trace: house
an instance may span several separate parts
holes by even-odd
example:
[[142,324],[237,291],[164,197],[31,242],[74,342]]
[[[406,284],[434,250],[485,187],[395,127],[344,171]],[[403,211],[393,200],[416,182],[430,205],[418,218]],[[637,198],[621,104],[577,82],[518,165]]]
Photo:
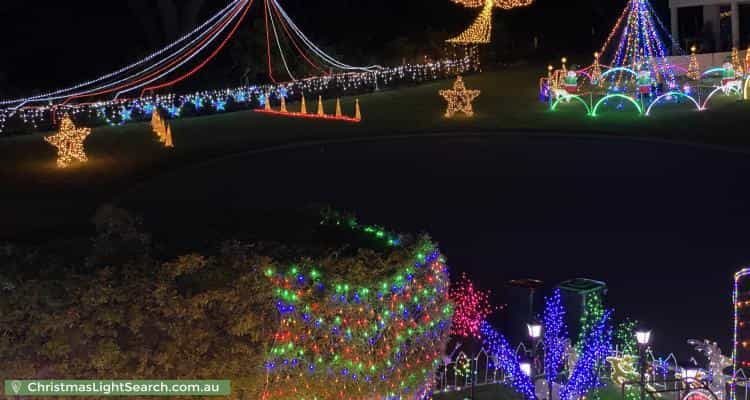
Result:
[[671,14],[671,32],[673,40],[684,49],[688,49],[693,45],[698,45],[702,52],[718,52],[731,50],[733,46],[742,49],[746,48],[750,42],[750,0],[668,0]]

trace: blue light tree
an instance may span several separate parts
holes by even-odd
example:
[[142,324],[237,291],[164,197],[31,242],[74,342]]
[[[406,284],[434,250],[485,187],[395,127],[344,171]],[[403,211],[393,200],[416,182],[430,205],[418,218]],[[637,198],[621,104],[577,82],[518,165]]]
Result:
[[562,304],[560,290],[556,289],[551,297],[547,298],[543,318],[544,330],[543,339],[544,361],[544,372],[549,385],[556,380],[562,368],[565,356],[566,346],[568,333],[564,322],[565,310]]
[[600,367],[604,364],[612,348],[612,330],[609,323],[612,312],[608,310],[604,314],[601,319],[590,331],[584,340],[581,354],[575,366],[571,372],[569,380],[561,389],[560,394],[560,400],[571,400],[579,398],[587,394],[590,390],[603,386],[599,372]]
[[498,364],[497,368],[503,371],[506,376],[506,380],[514,390],[521,394],[528,400],[536,400],[534,385],[531,378],[523,372],[520,366],[520,359],[517,353],[512,349],[504,335],[496,331],[487,321],[483,321],[480,326],[480,332],[485,346],[489,354],[493,356]]

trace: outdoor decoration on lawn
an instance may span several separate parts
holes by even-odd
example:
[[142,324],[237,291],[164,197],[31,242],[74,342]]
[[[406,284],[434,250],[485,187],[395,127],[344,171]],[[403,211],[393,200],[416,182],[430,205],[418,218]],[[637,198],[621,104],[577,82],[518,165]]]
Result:
[[744,70],[743,62],[740,59],[739,53],[739,49],[737,47],[733,47],[731,56],[731,60],[733,67],[739,77],[744,75],[745,68]]
[[[449,280],[444,258],[429,240],[423,239],[410,248],[415,249],[407,263],[390,267],[396,272],[387,280],[357,284],[336,279],[328,279],[313,265],[292,265],[282,270],[270,269],[264,273],[275,289],[280,324],[273,334],[274,339],[265,363],[268,384],[262,399],[273,400],[297,400],[304,398],[323,400],[360,400],[378,398],[407,398],[420,399],[430,392],[433,382],[433,371],[440,361],[448,337],[453,308],[449,298]],[[366,232],[394,249],[401,249],[400,238],[377,227],[361,226],[354,222],[345,222],[355,231]]]
[[[553,399],[572,400],[586,396],[590,391],[603,385],[600,375],[600,371],[612,349],[611,311],[590,313],[592,320],[596,314],[600,319],[591,324],[586,332],[578,353],[570,346],[564,321],[565,311],[562,305],[560,291],[556,290],[551,297],[547,298],[543,318],[544,380],[541,387],[549,389],[558,379],[566,358],[568,359],[567,381],[560,383],[559,395],[552,391]],[[520,358],[502,333],[497,332],[486,320],[489,310],[486,294],[475,290],[472,284],[464,278],[459,286],[463,288],[462,293],[472,293],[458,298],[454,315],[454,324],[459,324],[458,334],[479,339],[488,355],[496,362],[494,368],[502,371],[507,384],[527,400],[536,400],[540,395],[527,371],[522,371]],[[461,307],[460,300],[467,300],[467,306]],[[478,325],[478,334],[474,333]],[[534,375],[541,371],[532,371]]]
[[687,75],[688,79],[695,81],[700,79],[700,68],[699,63],[697,59],[696,52],[696,47],[692,46],[690,50],[691,51],[690,60],[688,66]]
[[159,141],[164,144],[165,147],[169,148],[173,148],[174,146],[171,129],[171,124],[169,124],[167,120],[163,120],[158,110],[155,108],[152,112],[152,116],[151,125],[153,132],[156,134]]
[[474,115],[472,103],[482,92],[478,90],[467,90],[461,76],[458,76],[451,90],[442,90],[438,92],[448,103],[445,117],[449,118],[453,117],[456,113],[463,113],[467,116],[470,117]]
[[83,162],[88,161],[84,148],[84,142],[87,136],[91,133],[91,129],[87,128],[77,128],[70,117],[66,116],[61,120],[59,131],[54,135],[45,137],[45,141],[53,145],[58,149],[57,162],[58,167],[63,168],[67,167],[76,160]]
[[302,97],[300,111],[298,112],[291,112],[287,110],[285,98],[281,96],[281,105],[279,110],[273,110],[271,106],[270,101],[266,101],[263,109],[254,110],[259,113],[284,116],[288,117],[342,121],[358,123],[362,121],[362,115],[359,100],[355,98],[355,116],[351,117],[343,115],[340,98],[336,98],[336,107],[334,115],[325,114],[322,98],[320,96],[318,100],[317,112],[313,114],[308,113],[304,97]]
[[482,8],[482,10],[474,22],[463,32],[457,36],[447,40],[448,43],[464,45],[477,44],[485,44],[491,42],[492,17],[493,9],[496,7],[506,10],[531,5],[534,0],[450,0],[456,3],[471,8]]
[[745,69],[740,68],[739,55],[735,50],[730,69],[726,65],[701,72],[694,46],[691,50],[688,65],[677,65],[677,58],[670,58],[668,48],[673,48],[676,55],[683,54],[658,16],[648,0],[629,0],[600,49],[594,53],[594,61],[587,67],[579,68],[575,66],[567,67],[564,60],[560,68],[551,67],[546,76],[539,79],[540,98],[549,104],[550,110],[555,111],[562,105],[572,104],[584,106],[587,115],[597,117],[604,109],[619,110],[634,110],[640,115],[649,115],[656,106],[666,103],[693,105],[698,112],[707,109],[710,102],[717,94],[741,97],[745,89],[743,83]]
[[750,268],[743,268],[734,274],[732,291],[733,313],[732,354],[732,370],[731,393],[734,394],[739,371],[746,368],[750,367],[750,359],[747,352],[750,339],[750,322],[742,316],[747,314],[745,310],[750,306],[750,299],[747,295],[747,282],[750,275]]
[[723,355],[717,343],[706,340],[702,341],[691,339],[687,343],[694,346],[696,350],[704,354],[708,360],[708,374],[709,388],[716,396],[718,400],[725,400],[724,396],[727,380],[723,370],[733,365],[730,358]]
[[481,324],[493,312],[493,308],[490,304],[489,299],[489,293],[477,289],[471,280],[469,280],[466,274],[462,274],[461,279],[450,289],[450,296],[455,308],[451,328],[451,335],[466,338],[479,337]]
[[[464,57],[447,58],[436,61],[385,68],[375,65],[357,66],[348,64],[325,52],[300,29],[278,0],[227,0],[226,5],[199,25],[165,46],[140,59],[119,69],[67,87],[30,96],[0,100],[0,134],[10,119],[18,119],[18,129],[57,126],[56,113],[72,115],[87,113],[91,119],[114,125],[121,125],[131,121],[147,121],[154,106],[169,111],[170,118],[180,117],[183,106],[192,105],[203,113],[252,108],[264,93],[283,94],[288,100],[302,94],[315,94],[345,90],[350,94],[367,92],[403,82],[421,82],[451,77],[479,69],[479,59],[475,52],[467,52]],[[184,94],[164,93],[165,90],[196,75],[225,49],[246,17],[253,12],[265,13],[265,32],[269,79],[273,83],[266,85],[254,85],[249,83],[243,86]],[[281,83],[272,68],[276,64],[271,57],[278,57],[288,78],[286,83]],[[306,64],[297,73],[288,60],[298,60]],[[504,8],[506,0],[498,1],[498,5]]]

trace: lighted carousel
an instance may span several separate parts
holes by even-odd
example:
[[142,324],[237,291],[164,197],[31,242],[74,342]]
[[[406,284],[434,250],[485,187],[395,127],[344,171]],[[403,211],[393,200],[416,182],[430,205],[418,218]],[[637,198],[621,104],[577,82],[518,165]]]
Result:
[[[596,116],[607,110],[634,110],[639,114],[650,115],[663,104],[684,104],[700,111],[707,110],[713,99],[722,96],[738,99],[747,99],[747,91],[750,80],[745,73],[750,62],[750,51],[746,52],[745,60],[741,59],[738,49],[734,49],[721,65],[701,69],[695,47],[687,57],[675,42],[647,0],[630,0],[601,48],[594,55],[593,63],[586,67],[569,66],[567,58],[563,58],[559,69],[549,65],[547,73],[539,82],[540,97],[554,111],[562,107],[582,105],[588,115]],[[664,38],[673,50],[674,55],[670,56]]]

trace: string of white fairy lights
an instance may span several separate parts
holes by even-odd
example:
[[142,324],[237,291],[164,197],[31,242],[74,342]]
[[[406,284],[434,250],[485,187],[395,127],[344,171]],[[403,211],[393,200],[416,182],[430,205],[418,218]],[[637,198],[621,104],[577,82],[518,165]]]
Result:
[[[141,75],[176,57],[204,37],[217,26],[221,23],[224,18],[248,0],[233,0],[226,6],[192,31],[179,38],[165,47],[133,63],[118,70],[88,81],[80,83],[70,87],[29,97],[6,100],[0,101],[0,106],[8,106],[12,109],[18,109],[29,103],[47,102],[74,97],[102,90],[136,78]],[[158,57],[194,36],[196,37],[179,49],[139,72],[113,82],[93,88],[73,93],[69,93],[115,77],[142,65]]]
[[[232,0],[229,4],[193,30],[161,49],[121,69],[69,87],[29,97],[0,101],[0,133],[2,133],[9,118],[18,115],[24,126],[36,128],[44,124],[54,125],[55,113],[60,112],[74,116],[89,112],[89,118],[97,117],[105,124],[120,125],[130,120],[144,120],[154,108],[163,108],[172,117],[179,117],[183,106],[196,101],[222,105],[216,111],[221,112],[228,101],[249,104],[255,100],[262,105],[266,100],[266,93],[272,93],[276,98],[306,94],[321,94],[327,91],[345,92],[349,90],[377,89],[381,84],[385,86],[394,81],[416,82],[448,77],[479,69],[478,60],[473,56],[422,64],[385,68],[376,65],[366,66],[354,66],[341,62],[323,51],[301,31],[277,0],[263,0],[271,21],[271,28],[285,68],[294,82],[260,86],[256,85],[179,95],[169,93],[160,95],[152,94],[134,99],[121,97],[138,89],[151,90],[150,85],[168,76],[200,54],[220,37],[251,5],[253,0]],[[283,51],[277,27],[281,23],[290,40],[296,47],[295,36],[316,57],[332,68],[345,72],[295,80]],[[115,92],[114,99],[92,102],[79,102],[83,98],[98,97]],[[213,51],[218,52],[229,38]],[[211,54],[198,68],[215,55]],[[274,15],[280,19],[275,21]]]
[[269,1],[284,19],[289,27],[293,30],[298,38],[317,56],[331,66],[335,68],[347,71],[374,71],[383,67],[377,65],[363,66],[354,66],[346,64],[334,58],[323,51],[302,32],[281,6],[277,0],[271,0]]

